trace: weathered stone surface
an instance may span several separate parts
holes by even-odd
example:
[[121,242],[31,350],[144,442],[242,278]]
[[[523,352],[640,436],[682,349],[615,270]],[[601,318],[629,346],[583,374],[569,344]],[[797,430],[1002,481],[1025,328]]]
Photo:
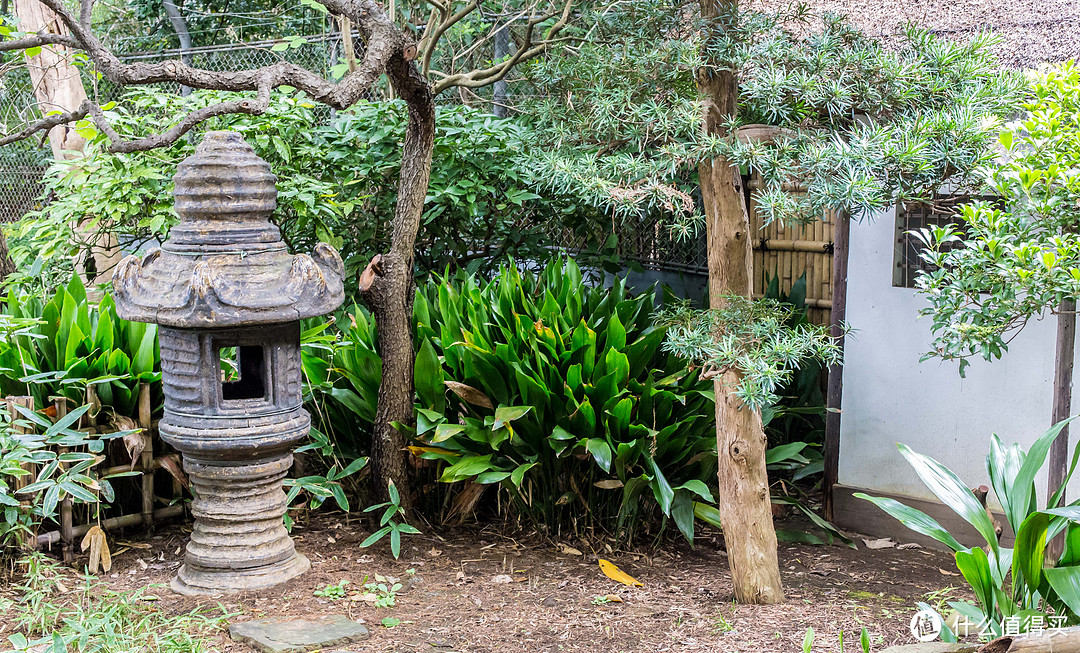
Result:
[[311,255],[289,253],[278,229],[268,219],[276,204],[275,178],[269,167],[236,132],[209,132],[193,154],[180,164],[175,179],[176,208],[181,219],[161,248],[124,259],[114,275],[114,295],[118,313],[126,319],[158,324],[165,403],[158,429],[163,440],[181,452],[195,499],[191,507],[196,523],[172,589],[183,594],[214,595],[270,588],[309,570],[310,562],[297,552],[282,522],[288,504],[282,482],[292,464],[292,448],[309,433],[310,417],[303,407],[300,353],[300,319],[332,311],[343,301],[343,264],[334,249],[321,243]]
[[268,220],[276,205],[275,175],[237,132],[208,131],[193,155],[181,162],[175,177],[175,206],[180,219],[161,248],[149,250],[142,258],[132,254],[117,266],[113,281],[117,312],[123,319],[155,323],[176,328],[238,326],[287,322],[330,312],[342,303],[344,266],[336,250],[320,242],[312,254],[289,254],[276,226]]
[[231,624],[229,628],[230,636],[234,641],[246,643],[265,653],[304,653],[332,646],[346,645],[360,641],[369,637],[369,631],[365,626],[349,619],[343,615],[328,615],[326,616],[302,619],[272,618],[248,621]]

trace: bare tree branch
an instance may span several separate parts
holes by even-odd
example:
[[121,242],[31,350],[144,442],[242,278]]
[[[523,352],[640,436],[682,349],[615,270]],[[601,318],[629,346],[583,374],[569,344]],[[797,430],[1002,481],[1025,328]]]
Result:
[[73,112],[62,112],[47,116],[40,120],[25,127],[17,133],[0,138],[0,146],[26,139],[38,132],[42,131],[47,132],[57,126],[64,125],[84,119],[90,113],[93,102],[86,100]]
[[21,50],[48,45],[62,45],[76,49],[83,49],[75,38],[71,35],[65,34],[41,33],[43,34],[28,35],[17,39],[5,41],[0,41],[0,52]]
[[79,21],[88,31],[91,27],[92,15],[94,0],[80,0],[80,19]]
[[443,18],[435,28],[430,40],[424,43],[423,55],[421,68],[422,72],[426,75],[430,69],[431,58],[438,43],[448,29],[477,9],[479,5],[478,0],[471,0],[461,9],[452,15],[449,15],[448,7],[442,14]]
[[[336,83],[300,66],[283,61],[255,69],[232,71],[212,71],[193,67],[181,61],[124,63],[91,32],[90,23],[94,0],[80,0],[80,15],[77,21],[61,0],[37,0],[55,13],[71,34],[40,34],[0,43],[0,51],[9,51],[47,45],[61,45],[85,51],[104,77],[121,86],[173,82],[192,88],[239,92],[257,92],[257,98],[224,102],[194,111],[164,133],[135,140],[126,140],[113,129],[97,105],[84,103],[77,111],[49,116],[0,141],[0,146],[59,125],[92,116],[96,125],[110,140],[109,150],[116,152],[141,151],[170,144],[201,122],[213,117],[233,113],[260,114],[268,107],[270,90],[282,86],[291,86],[304,92],[314,100],[340,110],[348,108],[362,98],[384,71],[388,72],[391,59],[397,58],[407,68],[416,53],[411,39],[395,26],[375,0],[318,0],[334,15],[346,17],[361,30],[368,44],[362,61],[341,80]],[[402,74],[395,79],[391,76],[395,87],[410,87],[418,83],[426,85],[425,78]]]
[[462,86],[470,88],[482,87],[504,78],[515,65],[542,53],[549,47],[557,43],[573,40],[573,37],[558,37],[559,33],[568,23],[575,0],[565,0],[559,19],[548,29],[543,40],[533,43],[533,33],[536,26],[555,16],[554,12],[532,17],[528,21],[523,43],[509,59],[488,68],[474,70],[468,73],[452,74],[440,79],[433,87],[433,93],[437,95],[444,90],[453,86]]

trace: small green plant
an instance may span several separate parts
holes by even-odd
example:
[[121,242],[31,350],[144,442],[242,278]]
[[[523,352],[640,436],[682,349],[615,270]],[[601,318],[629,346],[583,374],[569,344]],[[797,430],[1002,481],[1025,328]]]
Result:
[[[285,479],[284,485],[288,490],[286,502],[291,508],[304,505],[293,506],[293,502],[303,491],[310,497],[307,507],[313,510],[321,506],[325,500],[332,497],[339,508],[347,513],[351,508],[341,483],[342,479],[351,476],[366,466],[369,458],[357,458],[342,469],[336,461],[324,475],[310,475],[296,479]],[[300,449],[307,450],[318,447],[320,437],[325,438],[320,432],[313,430],[312,435],[315,442]],[[285,527],[291,531],[294,523],[287,510],[284,516]]]
[[73,577],[62,572],[59,566],[40,553],[34,553],[19,562],[25,566],[25,583],[19,587],[19,601],[0,599],[0,612],[8,618],[7,624],[14,632],[7,634],[7,641],[14,650],[83,653],[96,653],[104,651],[167,651],[171,653],[202,653],[214,650],[210,634],[222,628],[233,615],[228,613],[219,605],[215,611],[202,608],[181,615],[167,614],[154,607],[157,597],[149,593],[151,588],[139,588],[132,591],[113,591],[92,576]]
[[[0,551],[16,543],[20,538],[32,532],[32,526],[57,517],[57,507],[62,500],[69,498],[76,504],[89,506],[92,514],[102,501],[109,502],[114,499],[114,490],[110,479],[135,474],[139,472],[120,472],[101,477],[93,468],[103,461],[102,453],[107,440],[123,437],[135,431],[124,431],[108,434],[87,434],[73,428],[91,407],[87,405],[77,408],[54,423],[40,413],[18,406],[19,418],[12,422],[5,410],[0,415]],[[15,489],[20,476],[31,481],[19,490]],[[59,447],[77,449],[62,452]]]
[[[370,512],[386,508],[380,520],[380,528],[362,542],[360,546],[365,548],[374,544],[389,534],[392,555],[396,558],[400,557],[401,541],[402,534],[420,534],[419,530],[404,522],[404,510],[400,505],[400,495],[395,484],[391,481],[388,486],[389,501],[366,508],[364,512]],[[400,515],[402,522],[395,521]]]
[[811,653],[814,639],[814,631],[812,627],[808,627],[804,635],[802,645],[802,649],[803,653]]
[[346,594],[346,587],[350,581],[346,579],[342,579],[338,584],[328,584],[313,592],[313,596],[325,598],[335,601],[344,598]]
[[606,595],[597,595],[592,598],[591,605],[604,605],[612,602],[610,597]]
[[862,653],[870,653],[871,647],[871,643],[869,634],[866,628],[862,627],[860,635],[860,644]]
[[374,582],[369,582],[364,585],[365,590],[376,597],[373,603],[374,607],[379,608],[393,608],[396,604],[396,593],[403,588],[403,584],[399,582],[390,583],[388,579],[376,574]]
[[393,628],[397,626],[401,623],[399,619],[391,617],[386,617],[381,620],[381,624],[388,629]]

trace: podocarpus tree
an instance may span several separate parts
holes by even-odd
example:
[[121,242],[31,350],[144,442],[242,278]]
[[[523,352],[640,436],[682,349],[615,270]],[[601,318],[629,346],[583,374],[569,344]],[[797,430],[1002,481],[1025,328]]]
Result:
[[[139,152],[169,145],[205,121],[218,116],[237,113],[259,115],[267,110],[272,89],[289,88],[336,110],[345,110],[365,98],[383,75],[408,108],[408,118],[388,251],[375,258],[361,277],[361,290],[377,321],[383,368],[371,452],[376,479],[383,490],[391,480],[399,487],[407,487],[403,436],[392,426],[413,421],[413,377],[412,318],[414,246],[428,186],[433,145],[435,116],[434,95],[456,86],[476,88],[501,80],[513,67],[567,38],[563,34],[576,0],[536,0],[482,7],[479,1],[426,0],[422,10],[410,14],[426,18],[420,30],[402,29],[376,0],[312,0],[311,4],[358,29],[367,46],[336,81],[284,60],[255,69],[217,71],[196,68],[179,61],[125,63],[93,32],[94,0],[82,0],[77,17],[59,0],[36,0],[56,14],[69,33],[12,33],[0,45],[0,52],[25,51],[32,54],[39,48],[61,47],[85,53],[90,75],[100,75],[118,87],[173,82],[189,88],[239,92],[239,96],[195,109],[159,134],[123,135],[111,126],[107,113],[97,98],[86,99],[76,109],[51,113],[0,139],[1,146],[62,125],[74,124],[79,130],[108,140],[108,151],[123,153]],[[476,27],[471,57],[451,57],[445,71],[439,64],[440,45],[455,26],[479,16],[492,28]],[[510,26],[516,47],[512,54],[475,68],[462,69],[464,62],[485,60],[477,54],[498,29],[486,16],[493,13]],[[402,495],[403,505],[408,506],[408,493]]]
[[[757,318],[749,304],[752,237],[740,172],[753,169],[764,181],[753,197],[765,219],[804,222],[834,211],[858,217],[896,202],[930,198],[945,180],[959,189],[978,185],[974,171],[991,160],[996,120],[1016,99],[1019,82],[999,72],[985,36],[971,43],[948,44],[912,27],[898,49],[888,51],[835,16],[813,16],[800,6],[777,16],[741,11],[734,0],[657,1],[612,17],[590,41],[565,58],[549,57],[533,66],[532,79],[546,93],[529,106],[541,144],[532,154],[545,186],[558,190],[581,189],[614,220],[636,228],[666,217],[677,234],[693,235],[703,219],[707,230],[710,308],[699,318],[685,312],[661,316],[671,325],[668,348],[701,363],[703,371],[715,379],[721,517],[737,600],[762,603],[782,600],[764,461],[765,441],[758,410],[774,398],[769,389],[805,355],[830,355],[829,347],[809,334],[749,328],[744,321]],[[805,194],[788,192],[795,183],[807,188]],[[701,209],[693,196],[700,185]]]
[[[1052,422],[1058,423],[1070,416],[1077,298],[1080,298],[1080,67],[1071,63],[1039,73],[1023,106],[1024,116],[1001,132],[1002,160],[989,168],[988,191],[998,199],[961,205],[958,224],[944,224],[918,233],[927,248],[921,256],[932,268],[915,279],[918,290],[931,304],[920,312],[932,318],[933,348],[926,356],[958,361],[961,375],[972,357],[995,360],[1007,352],[1009,343],[1034,318],[1056,313],[1058,325]],[[1049,494],[1056,492],[1067,472],[1068,424],[1059,433],[1050,452]]]

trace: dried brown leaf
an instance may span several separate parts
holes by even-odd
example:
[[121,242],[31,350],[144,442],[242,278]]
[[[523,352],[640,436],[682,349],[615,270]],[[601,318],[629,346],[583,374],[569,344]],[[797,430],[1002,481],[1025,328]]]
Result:
[[491,409],[493,409],[493,405],[490,399],[480,390],[474,387],[461,383],[453,381],[444,381],[445,385],[458,396],[463,400],[473,405]]

